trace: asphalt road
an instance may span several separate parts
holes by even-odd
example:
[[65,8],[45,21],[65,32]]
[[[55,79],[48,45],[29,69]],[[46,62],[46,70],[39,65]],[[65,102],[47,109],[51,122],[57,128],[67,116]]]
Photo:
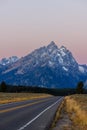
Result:
[[53,119],[53,118],[58,107],[63,99],[62,97],[49,97],[49,98],[34,100],[24,101],[22,102],[12,103],[4,105],[0,105],[0,130],[48,130],[50,124]]

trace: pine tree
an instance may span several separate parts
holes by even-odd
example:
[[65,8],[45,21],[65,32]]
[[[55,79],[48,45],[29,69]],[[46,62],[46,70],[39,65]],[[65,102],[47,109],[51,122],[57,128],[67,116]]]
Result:
[[0,86],[0,91],[2,92],[6,92],[7,88],[6,83],[3,81]]
[[82,94],[84,90],[84,84],[81,80],[80,83],[79,81],[77,85],[76,92],[78,94]]

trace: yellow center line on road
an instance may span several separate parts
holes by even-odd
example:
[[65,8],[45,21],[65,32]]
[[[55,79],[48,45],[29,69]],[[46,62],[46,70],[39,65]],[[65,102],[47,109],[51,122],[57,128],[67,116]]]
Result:
[[39,103],[44,102],[49,99],[44,99],[46,100],[38,101],[31,103],[19,106],[13,107],[14,108],[9,108],[4,110],[0,110],[0,114],[8,112],[22,108],[34,105]]

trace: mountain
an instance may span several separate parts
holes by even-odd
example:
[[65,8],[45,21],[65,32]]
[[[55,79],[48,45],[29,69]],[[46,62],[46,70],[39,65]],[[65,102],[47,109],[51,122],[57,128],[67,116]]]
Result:
[[56,87],[60,88],[75,87],[77,83],[77,82],[81,80],[85,82],[87,78],[87,66],[85,65],[79,65],[75,59],[72,54],[66,47],[62,46],[59,48],[53,41],[47,46],[45,46],[35,50],[31,53],[24,57],[23,57],[15,62],[5,67],[3,68],[5,69],[0,70],[0,82],[3,81],[4,81],[9,84],[17,85],[36,86],[53,88]]
[[1,59],[0,61],[0,65],[3,66],[11,64],[15,62],[19,59],[17,56],[11,56],[13,57],[5,58]]

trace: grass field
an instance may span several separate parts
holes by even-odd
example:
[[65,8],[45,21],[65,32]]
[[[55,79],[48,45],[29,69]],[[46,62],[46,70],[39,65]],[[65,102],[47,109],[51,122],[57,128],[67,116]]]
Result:
[[86,94],[84,95],[77,95],[67,96],[65,99],[66,106],[66,110],[69,114],[72,121],[76,124],[83,125],[87,125],[87,95]]
[[4,104],[8,103],[21,101],[28,100],[32,99],[43,98],[51,96],[52,95],[46,94],[32,93],[0,93],[0,104]]
[[53,127],[52,129],[56,128],[54,129],[57,130],[87,130],[87,95],[85,94],[81,95],[74,95],[65,97],[65,98],[60,107],[59,107],[54,120],[53,123],[52,127]]

